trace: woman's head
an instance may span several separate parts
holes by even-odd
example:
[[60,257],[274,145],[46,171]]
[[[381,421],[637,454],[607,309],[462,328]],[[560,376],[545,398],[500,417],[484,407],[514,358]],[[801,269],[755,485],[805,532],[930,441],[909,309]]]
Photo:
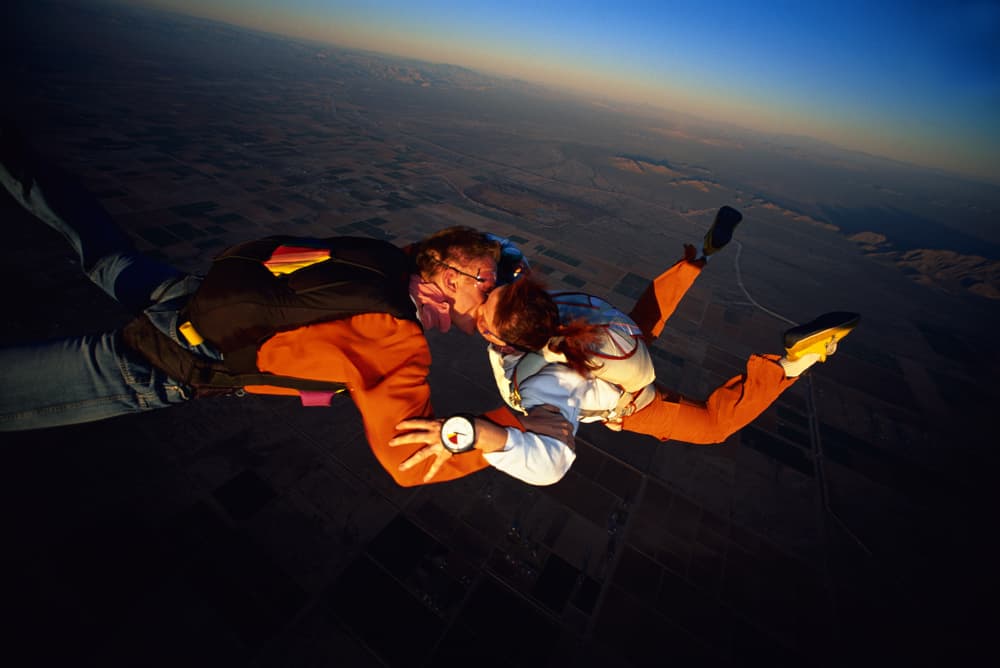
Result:
[[490,316],[487,330],[507,344],[521,350],[538,350],[544,347],[552,336],[556,336],[560,322],[558,308],[542,284],[531,276],[525,276],[509,285],[499,288],[489,297],[483,311]]
[[601,329],[597,326],[581,321],[561,323],[558,307],[542,283],[529,274],[511,284],[497,288],[491,293],[481,309],[477,318],[477,328],[482,336],[495,345],[510,346],[522,351],[538,351],[548,347],[551,351],[565,355],[569,366],[583,375],[598,365],[591,361],[591,351],[600,339]]

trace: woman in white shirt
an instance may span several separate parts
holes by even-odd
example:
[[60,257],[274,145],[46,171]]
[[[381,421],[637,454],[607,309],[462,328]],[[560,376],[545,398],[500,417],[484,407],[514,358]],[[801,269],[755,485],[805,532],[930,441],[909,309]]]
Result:
[[[857,313],[831,312],[784,332],[785,355],[754,354],[748,359],[745,372],[726,381],[702,401],[688,398],[657,384],[646,343],[659,335],[664,323],[705,265],[705,256],[696,257],[693,246],[686,246],[685,257],[652,282],[629,316],[598,297],[582,293],[548,292],[531,275],[492,291],[477,316],[477,329],[490,344],[488,353],[500,393],[509,407],[519,412],[557,411],[572,427],[574,436],[578,422],[601,422],[611,429],[647,434],[663,441],[671,439],[693,444],[718,444],[759,416],[811,366],[835,352],[837,343],[860,321]],[[531,484],[548,485],[561,479],[575,459],[571,437],[499,428],[480,419],[475,422],[483,431],[482,455],[491,465]],[[433,455],[441,465],[451,454],[441,446],[440,420],[406,420],[397,427],[410,432],[393,440],[389,445],[428,444],[402,465],[410,467]],[[710,229],[703,254],[724,244],[711,244]]]

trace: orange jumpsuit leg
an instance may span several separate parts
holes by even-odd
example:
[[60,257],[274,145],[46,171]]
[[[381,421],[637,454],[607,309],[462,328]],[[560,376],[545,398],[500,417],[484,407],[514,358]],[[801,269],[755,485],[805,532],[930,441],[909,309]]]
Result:
[[651,435],[662,441],[672,439],[695,444],[708,444],[719,443],[754,420],[777,399],[779,395],[793,384],[798,378],[786,378],[778,355],[752,355],[748,361],[745,373],[732,378],[718,388],[703,402],[690,400],[657,386],[657,397],[646,407],[623,420],[622,429],[629,431]]
[[705,263],[704,259],[694,260],[694,248],[686,245],[686,257],[672,266],[651,282],[637,301],[629,316],[640,327],[647,343],[652,342],[661,333],[665,323],[700,273]]

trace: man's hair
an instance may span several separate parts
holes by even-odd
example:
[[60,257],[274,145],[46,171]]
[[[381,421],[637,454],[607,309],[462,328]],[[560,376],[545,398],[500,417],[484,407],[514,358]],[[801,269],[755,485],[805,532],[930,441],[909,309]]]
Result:
[[466,262],[481,258],[488,258],[498,263],[501,253],[501,247],[499,242],[489,238],[486,234],[467,226],[454,226],[438,231],[413,245],[414,259],[418,273],[425,278],[432,277],[445,268],[441,263],[453,264],[457,261]]
[[581,375],[587,376],[601,364],[593,360],[593,352],[602,337],[602,327],[578,320],[565,324],[561,322],[558,307],[540,280],[529,274],[502,288],[497,295],[494,313],[494,323],[498,330],[495,334],[506,343],[522,351],[538,351],[547,346],[550,350],[566,355],[568,366]]

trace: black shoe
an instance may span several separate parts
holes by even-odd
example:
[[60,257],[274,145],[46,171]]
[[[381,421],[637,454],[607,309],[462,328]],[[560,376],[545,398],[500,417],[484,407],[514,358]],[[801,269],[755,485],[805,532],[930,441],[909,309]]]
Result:
[[789,329],[784,334],[784,344],[787,358],[791,361],[797,360],[806,354],[815,353],[820,356],[819,362],[825,361],[827,356],[835,352],[837,342],[849,334],[859,323],[860,315],[852,312],[828,312],[809,322]]
[[719,251],[731,240],[734,229],[741,221],[743,217],[739,211],[729,206],[723,206],[718,211],[712,225],[705,236],[703,246],[703,253],[707,256]]

